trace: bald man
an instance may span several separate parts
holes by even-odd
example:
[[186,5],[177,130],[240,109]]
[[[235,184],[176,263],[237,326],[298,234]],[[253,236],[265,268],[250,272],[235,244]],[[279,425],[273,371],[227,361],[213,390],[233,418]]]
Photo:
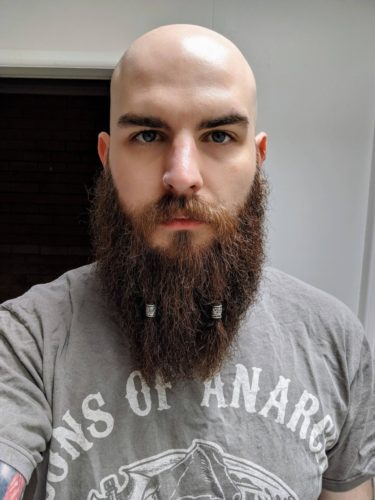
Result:
[[375,411],[372,356],[360,323],[340,301],[276,269],[265,267],[264,221],[268,186],[262,168],[266,155],[267,138],[264,132],[256,133],[256,87],[253,73],[240,51],[226,38],[203,27],[172,24],[146,33],[131,45],[114,70],[111,85],[110,133],[100,132],[97,149],[104,169],[96,185],[91,217],[96,263],[71,271],[49,284],[34,287],[20,298],[3,303],[0,310],[0,499],[206,499],[371,500],[371,478],[375,473]]

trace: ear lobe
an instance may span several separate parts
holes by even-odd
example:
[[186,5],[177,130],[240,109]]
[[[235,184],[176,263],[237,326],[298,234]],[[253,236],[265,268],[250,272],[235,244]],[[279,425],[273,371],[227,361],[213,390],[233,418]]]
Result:
[[106,132],[101,132],[98,136],[97,150],[98,152],[99,157],[104,168],[106,168],[108,164],[109,149],[110,141],[110,137],[108,133]]
[[262,132],[260,132],[255,138],[256,148],[257,152],[257,156],[259,167],[262,165],[266,158],[267,148],[267,137],[266,133]]

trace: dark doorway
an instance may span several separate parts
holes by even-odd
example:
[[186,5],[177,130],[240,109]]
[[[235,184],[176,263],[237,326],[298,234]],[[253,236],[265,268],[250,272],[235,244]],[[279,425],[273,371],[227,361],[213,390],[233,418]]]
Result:
[[88,193],[101,166],[96,153],[97,132],[109,128],[109,81],[22,79],[5,79],[0,80],[0,302],[20,295],[34,284],[50,281],[69,269],[86,264],[92,260],[88,228]]

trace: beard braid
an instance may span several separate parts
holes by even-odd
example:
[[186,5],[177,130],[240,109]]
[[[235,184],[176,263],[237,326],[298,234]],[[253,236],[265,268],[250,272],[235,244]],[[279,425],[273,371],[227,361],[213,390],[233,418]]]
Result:
[[[258,167],[246,203],[235,217],[222,208],[211,206],[197,198],[176,198],[168,194],[157,203],[145,208],[142,214],[129,216],[121,206],[108,168],[102,173],[96,184],[91,211],[91,227],[98,274],[104,292],[118,316],[124,338],[130,349],[134,369],[138,369],[149,384],[157,378],[165,383],[188,378],[208,379],[221,368],[223,362],[231,353],[241,320],[256,298],[265,257],[264,248],[264,224],[268,185]],[[189,231],[175,231],[169,250],[151,248],[147,241],[155,226],[182,209],[189,217],[209,223],[214,231],[214,237],[205,249],[195,249]],[[223,315],[219,320],[211,318],[211,308],[217,304],[223,304]],[[153,319],[145,316],[145,304],[155,304],[158,309]]]

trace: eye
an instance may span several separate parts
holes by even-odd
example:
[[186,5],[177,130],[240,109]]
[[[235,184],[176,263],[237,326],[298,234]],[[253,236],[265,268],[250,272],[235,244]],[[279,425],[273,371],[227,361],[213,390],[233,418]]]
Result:
[[151,143],[160,140],[160,136],[159,132],[152,130],[145,130],[140,132],[133,137],[133,140],[144,144],[145,143]]
[[226,132],[220,130],[216,130],[209,133],[206,137],[211,139],[212,140],[208,139],[209,142],[212,142],[220,144],[224,144],[232,140],[232,137]]

